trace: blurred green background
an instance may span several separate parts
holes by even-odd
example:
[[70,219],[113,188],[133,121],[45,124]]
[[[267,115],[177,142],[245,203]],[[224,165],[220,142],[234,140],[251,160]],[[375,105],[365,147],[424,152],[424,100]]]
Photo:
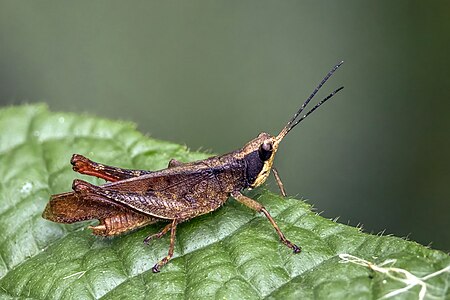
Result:
[[[252,1],[0,1],[0,102],[1,106],[44,101],[55,111],[87,112],[95,115],[136,122],[141,131],[157,138],[185,144],[192,149],[223,153],[236,149],[263,130],[276,135],[298,107],[332,66],[341,60],[347,61],[325,87],[318,98],[323,97],[335,88],[344,85],[345,89],[289,135],[280,148],[275,162],[288,192],[308,199],[326,218],[340,216],[340,222],[354,224],[362,223],[367,232],[385,232],[409,238],[442,250],[450,250],[450,50],[450,1]],[[278,191],[272,179],[270,189]]]

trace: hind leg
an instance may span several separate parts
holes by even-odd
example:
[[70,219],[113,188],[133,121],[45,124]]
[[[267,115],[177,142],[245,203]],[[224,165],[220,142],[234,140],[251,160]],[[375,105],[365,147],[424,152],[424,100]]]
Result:
[[[74,154],[71,159],[71,163],[73,166],[73,170],[79,173],[83,174],[97,177],[111,182],[137,177],[148,174],[152,173],[154,171],[141,170],[127,169],[105,165],[100,163],[95,162],[79,154]],[[171,159],[168,164],[168,168],[179,166],[184,164],[174,159]]]
[[78,154],[74,154],[71,159],[71,163],[73,166],[73,170],[79,173],[83,174],[97,177],[112,182],[131,178],[141,176],[147,174],[152,173],[152,171],[139,170],[125,169],[106,165],[95,162],[83,156]]

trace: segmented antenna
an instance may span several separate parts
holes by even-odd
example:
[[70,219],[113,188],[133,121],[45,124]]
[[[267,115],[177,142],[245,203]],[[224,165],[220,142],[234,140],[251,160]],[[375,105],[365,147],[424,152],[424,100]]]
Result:
[[337,93],[345,87],[342,86],[331,93],[326,97],[322,100],[317,103],[314,107],[299,119],[292,125],[289,128],[288,132],[308,116],[320,106],[325,102],[335,95]]
[[333,74],[345,61],[341,61],[341,62],[334,66],[329,72],[322,80],[307,99],[293,116],[280,133],[278,136],[283,137],[292,129],[308,116],[320,106],[332,97],[341,90],[344,88],[342,87],[338,88],[317,104],[308,112],[300,118],[296,120],[305,108],[314,97],[320,89]]

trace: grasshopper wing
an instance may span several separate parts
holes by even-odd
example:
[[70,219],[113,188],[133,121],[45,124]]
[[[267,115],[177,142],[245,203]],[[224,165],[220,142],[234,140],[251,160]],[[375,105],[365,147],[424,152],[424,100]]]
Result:
[[93,185],[81,180],[75,180],[73,185],[75,192],[81,195],[85,194],[94,194],[102,197],[110,201],[117,202],[145,214],[159,218],[166,219],[189,219],[201,214],[215,210],[227,200],[229,192],[224,191],[213,170],[205,167],[193,168],[184,165],[177,167],[163,170],[139,177],[98,186]]

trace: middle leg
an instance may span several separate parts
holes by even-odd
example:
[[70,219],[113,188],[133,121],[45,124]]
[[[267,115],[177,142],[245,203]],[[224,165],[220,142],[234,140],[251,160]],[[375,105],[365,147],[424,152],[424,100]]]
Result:
[[[176,235],[176,228],[179,221],[175,218],[170,225],[171,233],[170,240],[170,244],[169,248],[168,255],[154,265],[152,269],[153,273],[157,273],[160,272],[161,267],[162,267],[167,264],[172,257],[174,252],[175,241]],[[165,229],[168,227],[166,226],[167,227],[163,229]]]
[[171,229],[172,225],[172,223],[169,223],[159,232],[155,234],[148,236],[144,239],[144,243],[148,245],[151,240],[158,238],[158,239],[162,237],[164,235]]
[[247,197],[240,192],[234,192],[230,195],[240,202],[250,208],[259,212],[261,212],[267,217],[269,221],[272,225],[279,236],[280,239],[283,244],[292,249],[294,253],[300,253],[302,248],[298,246],[293,243],[286,238],[270,214],[265,208],[265,207],[258,202],[248,197]]

